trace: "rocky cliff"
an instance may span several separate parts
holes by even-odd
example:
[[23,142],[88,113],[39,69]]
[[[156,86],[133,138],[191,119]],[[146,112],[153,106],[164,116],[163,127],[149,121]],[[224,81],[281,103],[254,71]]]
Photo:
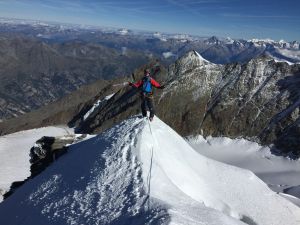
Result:
[[[243,65],[239,64],[232,64],[222,65],[214,64],[204,59],[196,51],[191,51],[170,66],[166,74],[159,74],[166,86],[163,92],[158,91],[155,98],[157,114],[181,134],[185,136],[199,134],[217,136],[242,137],[257,141],[263,144],[274,144],[292,157],[299,156],[300,149],[299,116],[300,94],[299,90],[300,68],[298,64],[291,65],[281,62],[276,62],[271,58],[263,56],[254,59]],[[97,109],[96,116],[79,124],[78,131],[83,132],[100,132],[105,129],[111,124],[139,111],[139,101],[137,91],[128,87],[121,90],[108,102]]]

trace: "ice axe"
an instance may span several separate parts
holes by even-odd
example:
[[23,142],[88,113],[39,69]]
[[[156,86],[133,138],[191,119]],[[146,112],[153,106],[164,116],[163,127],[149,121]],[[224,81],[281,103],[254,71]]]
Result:
[[135,76],[135,74],[133,73],[131,74],[133,81],[134,83],[136,81]]
[[[128,85],[128,82],[125,82],[121,83],[115,84],[113,85],[114,87],[119,86],[124,86]],[[135,76],[134,72],[133,74],[132,72],[131,77],[133,81],[130,83],[134,83],[136,81]]]

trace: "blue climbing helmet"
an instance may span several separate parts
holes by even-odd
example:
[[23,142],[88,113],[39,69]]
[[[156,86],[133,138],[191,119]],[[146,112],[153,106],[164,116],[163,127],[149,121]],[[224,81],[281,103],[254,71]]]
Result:
[[145,69],[144,71],[144,75],[143,82],[142,91],[145,93],[152,93],[152,86],[151,82],[150,71],[149,69]]

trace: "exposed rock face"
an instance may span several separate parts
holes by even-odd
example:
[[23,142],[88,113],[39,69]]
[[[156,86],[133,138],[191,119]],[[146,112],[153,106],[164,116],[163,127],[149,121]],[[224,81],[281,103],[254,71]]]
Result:
[[65,135],[67,136],[57,137],[49,137],[45,136],[38,140],[37,140],[35,145],[31,148],[30,153],[31,173],[31,177],[35,176],[45,169],[45,168],[58,158],[67,152],[68,147],[67,146],[67,145],[72,144],[86,137],[86,135],[74,136],[76,135]]
[[277,63],[270,58],[263,56],[252,60],[248,63],[243,65],[237,64],[230,64],[223,66],[215,65],[204,60],[195,53],[189,53],[175,64],[169,71],[169,77],[176,77],[168,85],[159,102],[159,114],[178,131],[184,135],[188,135],[202,133],[205,135],[239,137],[245,137],[253,140],[259,141],[263,144],[268,144],[275,143],[277,147],[293,153],[299,156],[300,150],[300,132],[299,134],[300,120],[299,114],[300,98],[299,84],[300,76],[300,65],[296,64],[291,66],[286,63]]
[[[271,58],[264,56],[254,59],[245,65],[237,64],[219,65],[211,63],[202,58],[197,52],[193,51],[187,54],[170,67],[168,71],[165,90],[156,95],[156,106],[157,114],[166,122],[184,136],[201,133],[205,135],[239,137],[243,137],[261,142],[263,144],[274,144],[285,151],[299,156],[300,151],[299,120],[299,107],[300,103],[299,86],[300,65],[289,65],[285,63],[277,63]],[[125,118],[139,111],[139,101],[135,90],[127,88],[121,90],[108,102],[97,110],[96,116],[80,124],[78,128],[79,132],[99,132],[107,128],[112,124]]]
[[58,157],[63,154],[67,151],[67,147],[64,146],[67,144],[71,144],[73,141],[73,139],[59,139],[54,137],[50,137],[44,136],[36,142],[36,144],[31,148],[30,153],[31,172],[32,176],[34,176],[38,174],[43,170]]
[[205,113],[207,103],[210,97],[211,90],[215,85],[220,75],[219,72],[222,67],[221,65],[213,64],[205,60],[196,52],[192,51],[187,54],[173,65],[169,69],[167,85],[164,91],[158,99],[157,108],[158,115],[165,121],[183,135],[187,135],[196,132],[200,129],[200,121],[202,121]]
[[201,127],[206,135],[224,135],[234,137],[240,136],[258,140],[265,144],[273,143],[290,151],[299,152],[300,140],[299,132],[290,132],[294,129],[299,128],[299,109],[300,101],[299,91],[296,87],[299,82],[300,66],[296,65],[290,66],[286,63],[277,63],[266,57],[261,57],[253,60],[242,66],[237,64],[233,67],[226,67],[222,72],[222,77],[212,91],[212,94],[207,107],[207,111]]
[[25,182],[41,173],[44,170],[52,163],[57,159],[66,153],[68,149],[68,145],[75,143],[81,140],[87,136],[85,135],[65,135],[67,136],[55,137],[51,137],[45,136],[36,141],[35,145],[30,149],[30,158],[31,168],[30,166],[31,176],[23,181],[14,182],[10,187],[10,191],[5,193],[3,196],[6,198],[10,196],[16,189],[25,183]]

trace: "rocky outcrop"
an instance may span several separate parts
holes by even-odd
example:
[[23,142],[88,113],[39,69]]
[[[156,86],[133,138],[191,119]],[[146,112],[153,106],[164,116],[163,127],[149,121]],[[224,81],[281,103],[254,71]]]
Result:
[[36,144],[31,148],[30,153],[31,172],[32,176],[34,176],[38,174],[42,171],[57,158],[65,153],[66,153],[67,149],[66,145],[72,143],[73,141],[73,137],[69,137],[61,139],[61,138],[50,137],[44,136],[36,142]]
[[35,145],[31,148],[30,153],[31,173],[31,177],[33,177],[40,173],[42,171],[47,167],[54,161],[60,157],[67,152],[68,148],[67,146],[74,143],[79,141],[86,137],[86,135],[65,135],[67,136],[57,137],[51,137],[45,136],[40,139],[36,141]]
[[31,168],[30,166],[31,175],[25,180],[12,183],[9,191],[4,194],[3,195],[5,199],[15,192],[15,190],[21,186],[30,179],[36,176],[46,169],[47,167],[60,157],[65,154],[68,150],[68,145],[78,142],[85,138],[88,135],[65,135],[67,136],[55,137],[51,137],[45,136],[36,141],[35,145],[30,149],[30,160]]

